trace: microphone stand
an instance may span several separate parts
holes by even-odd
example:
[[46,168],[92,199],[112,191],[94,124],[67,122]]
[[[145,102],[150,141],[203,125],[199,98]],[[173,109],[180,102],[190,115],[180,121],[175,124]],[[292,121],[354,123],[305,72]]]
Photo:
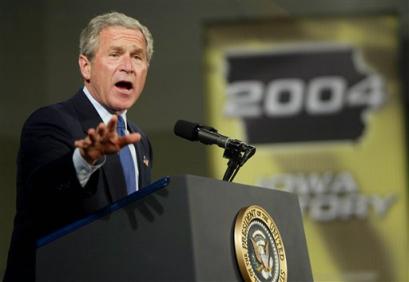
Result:
[[238,140],[230,140],[229,145],[225,149],[223,157],[229,159],[227,168],[223,178],[224,181],[232,182],[239,170],[249,158],[253,156],[256,150],[255,146],[251,146],[243,143]]

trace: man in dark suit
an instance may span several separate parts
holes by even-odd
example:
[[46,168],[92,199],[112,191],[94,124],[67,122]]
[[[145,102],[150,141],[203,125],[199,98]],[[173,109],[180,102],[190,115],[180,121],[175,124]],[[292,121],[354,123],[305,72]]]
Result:
[[12,239],[4,281],[35,281],[35,252],[37,239],[61,227],[85,216],[149,184],[152,161],[151,147],[148,139],[142,131],[126,119],[126,112],[138,99],[143,89],[153,51],[153,40],[147,28],[134,19],[119,13],[110,13],[95,17],[81,33],[79,62],[80,70],[84,80],[84,86],[77,94],[67,101],[39,109],[30,116],[23,127],[17,163],[17,208]]

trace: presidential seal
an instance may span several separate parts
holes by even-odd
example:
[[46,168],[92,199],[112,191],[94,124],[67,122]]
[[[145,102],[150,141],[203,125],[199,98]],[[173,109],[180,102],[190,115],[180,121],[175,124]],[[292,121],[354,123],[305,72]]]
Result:
[[248,207],[241,209],[237,215],[234,230],[234,240],[236,256],[240,271],[245,281],[260,281],[287,282],[287,266],[285,250],[281,236],[278,228],[271,216],[263,208],[253,205]]

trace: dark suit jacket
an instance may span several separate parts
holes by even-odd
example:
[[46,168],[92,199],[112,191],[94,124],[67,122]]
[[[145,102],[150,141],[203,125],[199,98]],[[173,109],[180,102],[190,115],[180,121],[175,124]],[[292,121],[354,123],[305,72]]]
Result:
[[[4,281],[34,281],[35,273],[35,242],[38,238],[110,204],[126,195],[126,186],[119,158],[117,154],[106,156],[106,162],[100,169],[93,173],[85,187],[80,186],[72,160],[74,148],[74,141],[85,137],[86,131],[90,128],[94,128],[102,121],[97,112],[83,92],[79,91],[75,96],[64,102],[39,109],[30,116],[23,127],[17,162],[17,210],[5,277]],[[139,173],[139,187],[143,187],[149,184],[152,161],[152,155],[150,143],[146,135],[135,126],[128,122],[128,130],[132,132],[139,132],[142,136],[142,141],[135,144]]]

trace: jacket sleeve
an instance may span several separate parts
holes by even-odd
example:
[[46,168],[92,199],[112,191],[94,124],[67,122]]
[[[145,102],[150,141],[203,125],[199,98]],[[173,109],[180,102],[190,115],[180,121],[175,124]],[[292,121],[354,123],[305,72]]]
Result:
[[17,185],[17,212],[25,217],[33,218],[36,223],[36,238],[84,216],[84,209],[83,200],[95,194],[100,171],[95,172],[83,188],[79,183],[73,163],[74,141],[79,138],[81,134],[85,134],[79,124],[75,124],[74,119],[68,117],[69,113],[62,111],[57,107],[45,107],[34,112],[29,118],[25,124],[22,131],[20,149],[18,154]]
[[72,156],[74,149],[74,141],[72,136],[69,131],[68,126],[64,121],[63,117],[54,109],[49,107],[40,109],[31,115],[25,124],[22,131],[20,148],[18,156],[19,179],[24,182],[23,186],[29,186],[44,187],[41,189],[52,189],[57,191],[61,191],[65,190],[69,187],[76,188],[75,177],[75,171],[72,160]]

